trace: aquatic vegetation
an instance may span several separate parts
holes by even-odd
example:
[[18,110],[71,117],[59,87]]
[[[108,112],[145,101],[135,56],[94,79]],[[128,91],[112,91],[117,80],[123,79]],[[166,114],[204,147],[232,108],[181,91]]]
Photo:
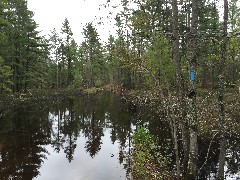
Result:
[[167,168],[169,161],[170,160],[166,157],[162,156],[156,143],[154,136],[149,133],[149,131],[142,127],[139,127],[133,136],[133,148],[134,146],[133,158],[134,164],[132,173],[133,179],[164,179],[164,177],[169,176],[169,171],[168,173]]

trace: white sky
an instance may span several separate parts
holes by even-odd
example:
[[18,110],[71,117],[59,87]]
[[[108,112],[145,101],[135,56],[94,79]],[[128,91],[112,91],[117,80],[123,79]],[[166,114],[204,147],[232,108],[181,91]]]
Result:
[[[114,19],[110,20],[108,16],[115,18],[116,14],[120,11],[120,7],[115,8],[120,1],[118,0],[111,0],[109,7],[100,6],[102,4],[106,4],[107,0],[28,0],[28,6],[29,10],[33,11],[35,15],[34,14],[34,19],[39,26],[39,30],[41,30],[43,35],[48,35],[53,28],[56,28],[59,33],[60,33],[62,25],[64,21],[65,17],[69,20],[73,35],[74,38],[77,43],[81,43],[83,39],[83,35],[82,34],[84,25],[89,22],[93,22],[96,27],[101,39],[106,42],[110,34],[116,34],[116,28],[113,28],[115,21]],[[102,18],[101,20],[105,24],[98,24],[100,21],[100,17]]]
[[[120,4],[120,0],[28,0],[28,8],[35,13],[34,18],[37,24],[39,24],[39,30],[42,31],[42,35],[48,35],[53,28],[56,28],[59,33],[60,33],[62,25],[64,21],[65,17],[69,20],[75,41],[80,44],[83,40],[83,27],[89,22],[93,21],[96,26],[98,32],[101,40],[106,42],[110,34],[115,35],[116,33],[116,27],[114,27],[116,14],[121,10]],[[107,1],[111,2],[106,8],[100,5],[107,4]],[[104,22],[101,26],[98,22]],[[110,15],[111,19],[108,18]],[[116,8],[114,7],[119,6]]]

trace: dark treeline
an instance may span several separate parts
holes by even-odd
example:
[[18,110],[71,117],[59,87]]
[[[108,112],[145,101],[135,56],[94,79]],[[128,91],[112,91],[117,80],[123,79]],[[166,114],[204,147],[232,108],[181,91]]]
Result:
[[[83,29],[84,39],[81,44],[77,44],[73,38],[73,34],[67,17],[62,25],[61,32],[57,32],[54,28],[47,37],[41,37],[37,29],[37,24],[33,18],[33,12],[27,9],[27,0],[16,0],[12,1],[0,0],[0,7],[0,91],[4,91],[21,92],[36,88],[45,88],[87,87],[100,86],[111,83],[117,85],[121,85],[126,88],[131,88],[144,89],[157,87],[167,88],[176,86],[175,63],[172,58],[172,42],[175,40],[172,23],[172,6],[169,1],[158,1],[152,0],[132,2],[124,1],[122,3],[124,10],[115,17],[116,24],[118,28],[116,37],[110,35],[107,44],[102,44],[96,28],[93,22],[89,22]],[[198,12],[197,33],[192,35],[196,38],[197,48],[196,59],[196,87],[205,88],[218,88],[218,83],[219,67],[221,56],[221,46],[223,38],[222,19],[220,16],[219,1],[207,0],[197,1]],[[226,84],[232,87],[237,85],[239,77],[239,8],[236,0],[229,1],[228,36],[229,43],[227,47],[227,55],[225,67],[226,71]],[[189,1],[178,2],[179,16],[178,14],[179,28],[179,56],[181,60],[183,82],[187,88],[189,69],[190,56],[189,45],[192,6]],[[137,9],[131,9],[131,3],[137,3]]]

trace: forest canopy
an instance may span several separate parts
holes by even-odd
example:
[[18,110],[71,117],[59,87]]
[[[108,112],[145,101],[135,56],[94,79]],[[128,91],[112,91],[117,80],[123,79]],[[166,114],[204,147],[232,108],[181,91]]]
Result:
[[[5,92],[18,92],[27,91],[31,89],[55,89],[71,87],[85,87],[102,86],[108,84],[120,85],[127,89],[172,88],[176,86],[175,62],[172,60],[173,50],[172,43],[174,39],[173,33],[172,14],[172,6],[170,2],[164,0],[160,1],[152,0],[129,2],[131,1],[122,1],[123,10],[114,18],[117,29],[117,33],[109,36],[108,41],[104,45],[102,42],[96,28],[95,22],[90,22],[86,24],[83,30],[84,40],[78,45],[74,39],[70,24],[67,18],[63,21],[60,33],[55,29],[49,32],[49,36],[42,37],[37,29],[38,26],[33,17],[33,12],[27,8],[27,0],[0,0],[0,58],[0,91]],[[194,35],[197,43],[196,66],[196,79],[197,87],[214,89],[218,87],[219,64],[221,53],[222,31],[222,21],[221,13],[218,7],[218,1],[198,1],[198,11],[197,34]],[[240,27],[239,10],[236,0],[232,0],[229,4],[228,32],[229,42],[227,50],[226,71],[226,85],[230,87],[236,87],[239,83],[239,31]],[[191,4],[187,1],[180,1],[178,4],[179,13],[178,17],[179,25],[178,27],[180,48],[179,53],[181,60],[183,80],[187,87],[189,72],[189,46],[188,42],[191,20]],[[130,8],[134,4],[134,8]]]

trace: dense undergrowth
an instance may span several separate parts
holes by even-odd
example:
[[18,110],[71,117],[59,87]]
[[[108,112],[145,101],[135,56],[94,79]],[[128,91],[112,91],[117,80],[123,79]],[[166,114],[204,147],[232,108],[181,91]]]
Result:
[[169,159],[161,154],[159,148],[153,135],[150,134],[149,131],[142,127],[137,129],[137,130],[133,136],[133,143],[134,147],[133,154],[133,164],[132,175],[133,179],[140,179],[144,180],[155,179],[161,179],[170,178],[170,174],[172,174],[168,171],[168,167]]
[[[171,163],[171,160],[162,156],[154,136],[147,129],[141,128],[135,132],[133,137],[134,145],[134,149],[133,158],[134,162],[133,171],[133,175],[134,179],[168,179],[174,178],[174,172],[169,171],[167,164]],[[206,150],[211,152],[213,143],[218,143],[220,138],[219,133],[219,121],[218,92],[209,92],[201,91],[197,97],[197,129],[199,140],[204,142],[206,145]],[[123,93],[124,99],[140,107],[143,106],[149,106],[152,110],[158,114],[159,120],[166,121],[170,124],[171,118],[175,118],[178,125],[179,137],[181,137],[179,121],[179,116],[178,101],[176,95],[164,95],[160,92],[156,91],[128,91]],[[236,92],[227,92],[225,98],[225,126],[227,139],[233,139],[235,140],[240,138],[240,95]],[[186,112],[190,111],[188,108],[188,100],[186,97]],[[204,154],[207,163],[209,152]],[[214,150],[214,154],[219,152]],[[205,163],[201,165],[204,167]],[[171,173],[172,177],[169,177]]]

